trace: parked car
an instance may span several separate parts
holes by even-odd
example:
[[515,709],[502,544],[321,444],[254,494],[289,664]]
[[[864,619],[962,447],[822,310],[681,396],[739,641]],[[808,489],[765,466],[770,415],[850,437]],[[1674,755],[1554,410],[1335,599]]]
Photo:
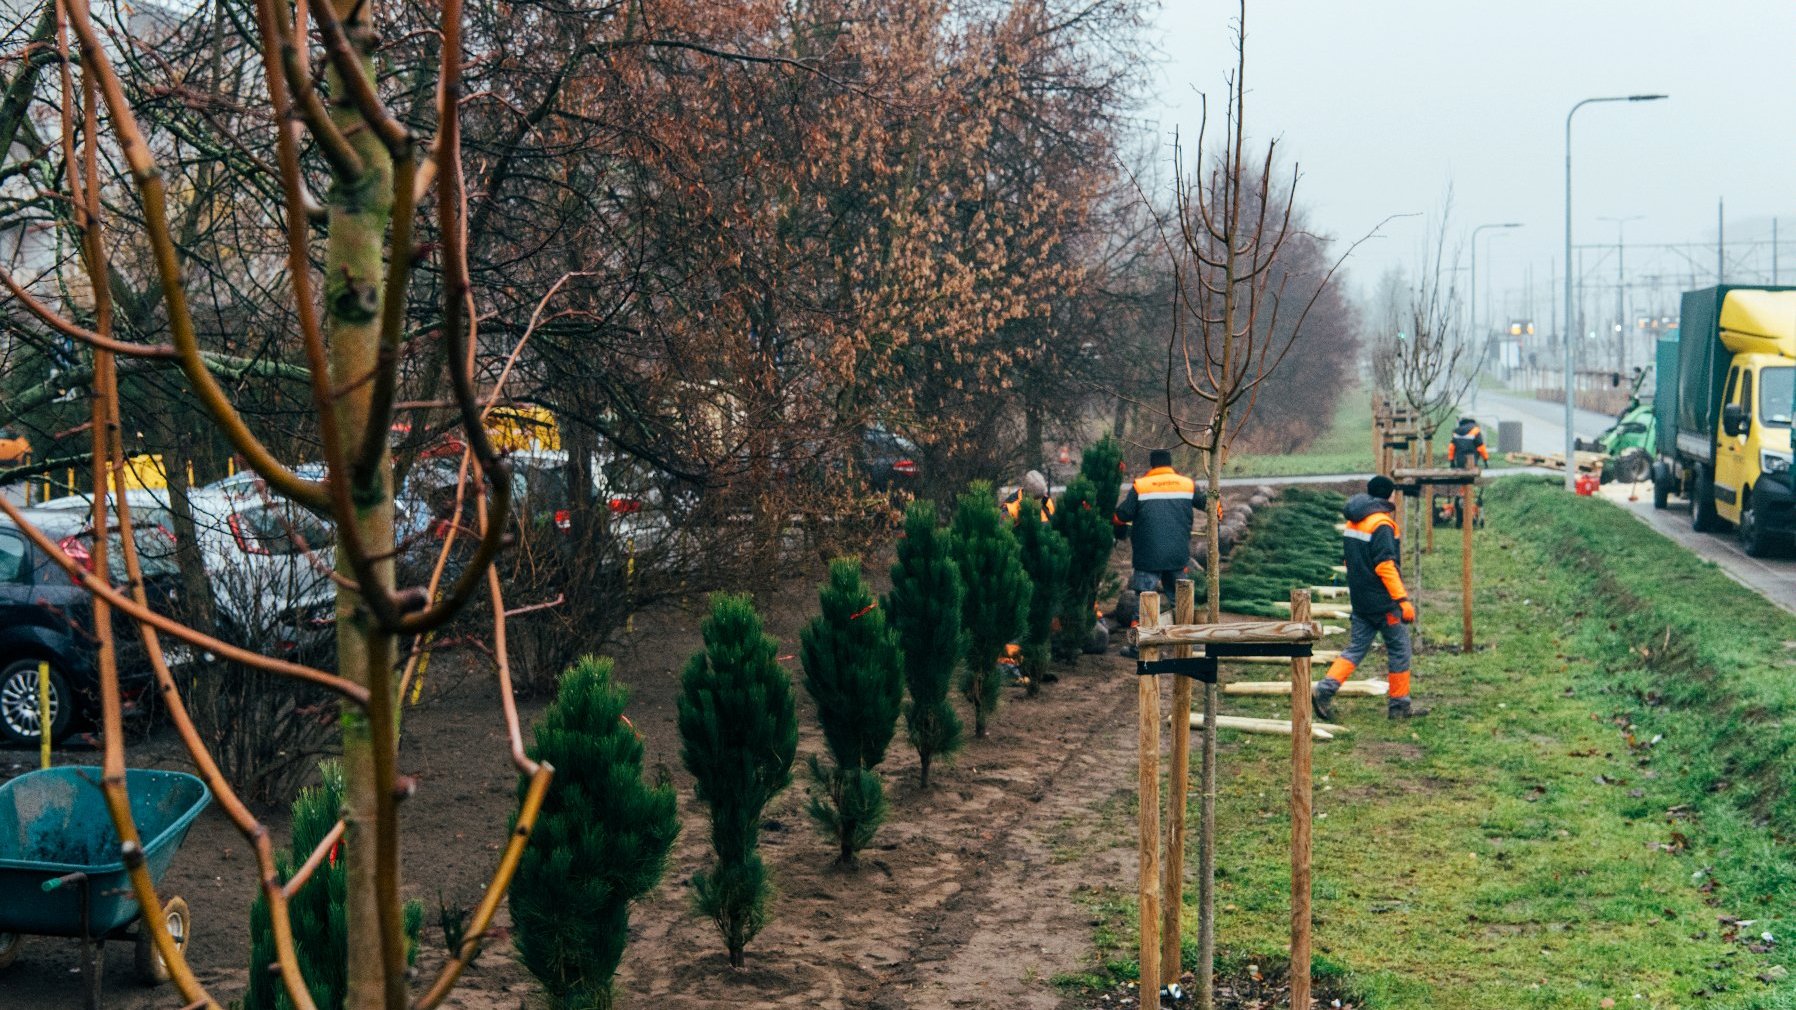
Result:
[[212,590],[214,612],[224,637],[253,649],[291,658],[294,654],[319,655],[326,651],[332,639],[336,594],[330,577],[335,539],[332,524],[295,503],[265,491],[247,494],[209,491],[191,496],[197,547]]
[[[335,595],[327,573],[334,539],[329,523],[263,488],[254,476],[241,474],[188,495],[202,565],[212,589],[214,613],[226,638],[248,647],[285,655],[323,643],[334,619]],[[172,531],[175,527],[166,489],[126,491],[134,525],[155,524]],[[91,507],[88,495],[69,495],[44,504],[40,509],[85,516]]]
[[874,489],[882,491],[899,490],[915,490],[921,472],[916,457],[920,454],[917,445],[909,439],[894,433],[880,425],[873,425],[863,432],[858,462],[861,471]]
[[[91,595],[8,520],[0,519],[0,743],[34,745],[41,739],[38,688],[40,662],[49,665],[50,739],[62,740],[79,724],[90,723],[98,711],[100,695],[97,641],[94,636]],[[133,529],[151,608],[166,612],[177,600],[177,572],[172,535],[161,525],[145,524]],[[76,561],[90,564],[96,535],[86,516],[74,509],[27,509],[22,516]],[[134,622],[115,612],[113,618],[120,684],[128,712],[148,688],[152,673]],[[109,535],[108,577],[115,586],[125,580],[121,533],[115,526]],[[173,666],[191,659],[192,651],[171,643],[163,653]]]

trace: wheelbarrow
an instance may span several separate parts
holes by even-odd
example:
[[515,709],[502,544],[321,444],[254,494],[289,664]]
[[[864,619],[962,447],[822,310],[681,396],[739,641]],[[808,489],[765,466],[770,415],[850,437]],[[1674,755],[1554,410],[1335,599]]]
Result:
[[[24,935],[68,937],[81,940],[86,1010],[100,1010],[106,942],[127,939],[135,944],[135,971],[145,984],[167,981],[169,972],[144,925],[119,853],[120,841],[103,800],[100,768],[65,766],[28,773],[0,785],[0,971],[16,960]],[[134,769],[126,771],[126,786],[151,880],[160,881],[193,821],[212,799],[208,789],[198,777],[180,772]],[[169,935],[184,950],[193,928],[190,910],[180,897],[169,897],[164,907]]]

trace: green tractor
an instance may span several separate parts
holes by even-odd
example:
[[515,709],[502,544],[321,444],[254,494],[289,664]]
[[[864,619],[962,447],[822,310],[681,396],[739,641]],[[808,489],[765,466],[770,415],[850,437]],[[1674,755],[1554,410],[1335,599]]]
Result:
[[1656,433],[1656,426],[1652,399],[1642,399],[1641,392],[1650,374],[1649,369],[1635,369],[1629,402],[1612,426],[1594,439],[1577,439],[1576,448],[1581,451],[1598,452],[1606,455],[1601,478],[1605,482],[1636,483],[1650,479]]

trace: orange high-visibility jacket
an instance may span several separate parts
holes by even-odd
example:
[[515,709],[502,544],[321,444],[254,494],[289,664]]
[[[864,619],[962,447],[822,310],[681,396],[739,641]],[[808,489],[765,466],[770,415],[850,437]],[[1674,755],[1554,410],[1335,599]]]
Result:
[[1390,501],[1360,493],[1349,499],[1342,513],[1347,521],[1343,544],[1351,606],[1354,612],[1375,622],[1382,621],[1391,613],[1400,609],[1400,603],[1408,597],[1398,569],[1401,552],[1399,531],[1393,515],[1394,507]]
[[1135,572],[1169,572],[1183,570],[1189,562],[1190,540],[1194,515],[1205,506],[1206,496],[1191,478],[1178,473],[1170,467],[1156,467],[1135,480],[1115,512],[1113,522],[1132,542],[1132,562]]
[[1454,431],[1448,447],[1448,459],[1450,464],[1460,466],[1469,465],[1471,456],[1475,453],[1480,459],[1488,464],[1489,452],[1482,435],[1481,428],[1476,423],[1467,419],[1461,421]]
[[[1001,509],[1008,519],[1014,524],[1020,517],[1022,508],[1023,496],[1022,488],[1018,488],[1001,503]],[[1040,514],[1041,521],[1045,523],[1050,521],[1055,511],[1055,503],[1051,496],[1040,500],[1041,507]]]

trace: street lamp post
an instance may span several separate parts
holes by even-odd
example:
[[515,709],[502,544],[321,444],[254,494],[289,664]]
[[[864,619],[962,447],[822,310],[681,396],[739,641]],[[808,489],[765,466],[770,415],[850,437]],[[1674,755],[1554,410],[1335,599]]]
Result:
[[[1476,263],[1477,255],[1477,241],[1479,232],[1489,229],[1510,229],[1522,227],[1522,223],[1511,222],[1507,223],[1490,223],[1478,225],[1471,230],[1471,272],[1469,306],[1470,323],[1474,334],[1478,331],[1478,318],[1476,312],[1476,293],[1478,278]],[[1488,330],[1484,335],[1488,338]]]
[[1568,110],[1565,129],[1565,257],[1567,265],[1564,287],[1565,326],[1562,331],[1563,369],[1565,469],[1565,485],[1568,491],[1575,490],[1577,471],[1575,458],[1573,343],[1570,328],[1573,295],[1572,246],[1572,123],[1576,112],[1585,105],[1612,102],[1639,102],[1663,100],[1670,96],[1662,94],[1637,94],[1633,95],[1588,98],[1577,102]]

